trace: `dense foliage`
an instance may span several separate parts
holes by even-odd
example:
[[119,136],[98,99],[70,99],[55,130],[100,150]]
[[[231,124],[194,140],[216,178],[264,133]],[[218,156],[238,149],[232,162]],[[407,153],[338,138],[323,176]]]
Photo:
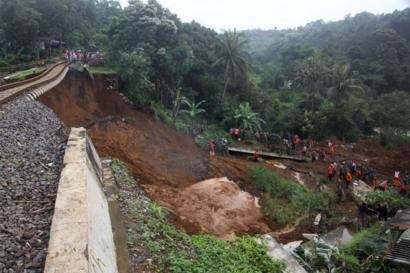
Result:
[[[278,133],[287,131],[317,138],[323,138],[333,135],[346,140],[353,140],[366,135],[374,134],[374,128],[380,128],[381,138],[385,144],[402,144],[409,140],[406,134],[410,129],[410,34],[410,9],[383,15],[374,15],[365,12],[354,16],[347,15],[344,20],[327,23],[316,21],[296,29],[272,30],[227,31],[220,34],[195,22],[183,23],[177,16],[154,0],[147,1],[131,0],[127,7],[121,8],[118,1],[106,0],[0,0],[0,65],[9,65],[35,58],[39,50],[46,50],[51,40],[63,41],[66,47],[104,51],[111,66],[119,72],[121,79],[121,88],[131,99],[142,106],[150,109],[163,120],[181,125],[181,120],[191,127],[200,125],[200,119],[225,127],[242,126],[253,131],[261,129]],[[180,120],[178,111],[182,97],[192,102],[206,101],[201,106],[207,113],[195,118],[195,122],[185,115]],[[251,119],[234,117],[243,115],[244,110]]]

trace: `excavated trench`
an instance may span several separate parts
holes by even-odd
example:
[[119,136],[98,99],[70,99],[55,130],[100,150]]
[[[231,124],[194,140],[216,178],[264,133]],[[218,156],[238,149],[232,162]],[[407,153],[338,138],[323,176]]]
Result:
[[117,158],[126,163],[138,182],[150,197],[173,212],[176,224],[183,227],[189,233],[206,233],[225,238],[235,234],[246,234],[265,233],[271,231],[262,216],[257,198],[239,188],[236,184],[224,179],[217,179],[199,182],[206,179],[221,177],[225,177],[238,182],[242,180],[248,167],[243,161],[232,158],[208,158],[207,154],[200,150],[189,135],[184,134],[165,124],[154,119],[148,114],[141,111],[125,101],[119,93],[109,88],[109,82],[105,76],[96,76],[92,81],[88,76],[72,70],[58,86],[41,97],[40,101],[53,110],[67,127],[85,127],[101,157]]

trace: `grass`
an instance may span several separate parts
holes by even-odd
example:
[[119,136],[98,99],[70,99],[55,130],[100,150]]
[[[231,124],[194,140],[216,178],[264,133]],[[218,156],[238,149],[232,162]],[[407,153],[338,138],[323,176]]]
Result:
[[134,185],[135,181],[128,173],[126,170],[126,168],[125,164],[117,159],[113,159],[115,160],[112,160],[111,165],[112,170],[116,175],[116,180],[120,187],[123,187],[130,186]]
[[264,192],[264,194],[262,202],[265,215],[272,220],[280,224],[287,224],[292,223],[298,218],[321,211],[321,210],[330,208],[334,200],[334,194],[330,191],[326,190],[319,193],[312,192],[306,187],[281,177],[274,172],[264,167],[253,167],[249,169],[249,177],[254,185],[260,190]]
[[107,75],[114,75],[118,73],[113,69],[109,67],[103,66],[90,66],[86,68],[88,69],[87,70],[94,75],[100,74]]
[[33,68],[21,71],[16,72],[6,77],[5,76],[5,80],[9,82],[20,81],[33,77],[40,74],[46,70],[46,68],[44,67],[35,67]]
[[248,237],[244,238],[239,238],[232,241],[225,241],[219,240],[212,236],[200,235],[192,237],[192,243],[195,248],[196,252],[194,256],[188,256],[174,255],[170,257],[170,266],[171,272],[181,273],[184,272],[210,272],[214,273],[237,272],[249,273],[258,272],[262,273],[266,272],[275,273],[284,272],[285,267],[282,263],[274,262],[266,255],[266,246],[259,244],[253,239]]
[[213,236],[201,235],[190,236],[169,222],[170,215],[166,209],[144,197],[141,197],[142,191],[137,194],[131,194],[136,191],[137,183],[128,173],[123,163],[115,159],[111,165],[115,179],[120,187],[120,207],[125,210],[127,221],[128,246],[133,256],[146,255],[150,256],[143,262],[145,267],[156,272],[189,273],[223,273],[227,272],[246,273],[254,272],[265,273],[271,272],[275,273],[284,272],[285,266],[280,262],[273,261],[267,254],[266,245],[257,243],[255,239],[251,237],[238,238],[231,241],[222,241]]

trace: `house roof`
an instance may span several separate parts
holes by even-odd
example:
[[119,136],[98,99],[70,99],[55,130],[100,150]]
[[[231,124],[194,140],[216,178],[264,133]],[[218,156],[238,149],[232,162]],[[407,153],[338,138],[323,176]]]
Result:
[[397,242],[391,250],[386,256],[385,258],[388,260],[399,263],[404,264],[410,265],[410,229],[408,229],[402,234]]
[[387,224],[391,229],[405,230],[410,229],[410,209],[406,209],[399,212],[392,218],[387,222]]

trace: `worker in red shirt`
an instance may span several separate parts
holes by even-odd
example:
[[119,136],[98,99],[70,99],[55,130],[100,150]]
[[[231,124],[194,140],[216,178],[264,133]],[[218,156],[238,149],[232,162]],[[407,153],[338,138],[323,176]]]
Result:
[[374,190],[379,189],[379,182],[377,178],[378,177],[374,177],[373,182],[373,188],[376,189]]
[[255,150],[253,157],[254,155],[254,161],[257,162],[259,161],[260,153],[258,149],[256,149],[256,152]]
[[352,183],[353,177],[351,171],[348,171],[346,174],[345,179],[346,183],[346,187],[350,187],[348,186]]
[[396,171],[394,176],[393,181],[392,183],[394,187],[400,187],[400,172]]
[[213,140],[208,143],[209,153],[210,156],[215,156],[215,146],[216,146],[214,141]]
[[240,141],[240,128],[236,127],[233,129],[233,136],[235,140]]
[[332,180],[335,174],[335,170],[334,165],[332,162],[331,165],[330,163],[327,169],[327,172],[329,180],[330,181]]
[[385,180],[381,183],[380,188],[383,192],[384,191],[388,189],[388,180]]

